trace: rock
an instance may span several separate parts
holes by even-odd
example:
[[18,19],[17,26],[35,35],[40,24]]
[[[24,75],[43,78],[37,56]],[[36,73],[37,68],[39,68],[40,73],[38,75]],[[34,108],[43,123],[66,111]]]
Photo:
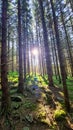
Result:
[[59,97],[57,97],[57,100],[61,102],[63,101],[63,98]]

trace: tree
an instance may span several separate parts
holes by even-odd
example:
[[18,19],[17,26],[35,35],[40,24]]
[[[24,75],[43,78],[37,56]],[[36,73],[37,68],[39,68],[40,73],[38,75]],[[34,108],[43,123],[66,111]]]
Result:
[[7,75],[7,12],[8,0],[3,0],[2,5],[2,44],[1,48],[2,46],[1,51],[1,81],[2,91],[2,95],[1,110],[3,115],[7,115],[9,113],[10,105],[10,100],[9,89]]
[[48,34],[51,34],[47,36],[50,37],[51,40],[49,41],[52,42],[51,46],[52,50],[52,54],[54,66],[54,68],[56,79],[58,76],[59,83],[61,83],[61,79],[60,74],[58,60],[57,50],[56,43],[55,32],[53,26],[53,22],[51,10],[50,4],[48,0],[46,0],[46,5],[45,10],[46,22],[48,30],[47,28],[48,32]]
[[43,4],[42,0],[38,0],[40,8],[41,16],[42,25],[43,31],[44,44],[45,50],[46,63],[47,69],[48,78],[49,82],[49,86],[54,86],[53,84],[52,73],[53,75],[52,70],[51,60],[50,53],[49,45],[48,38],[47,30],[46,26],[44,14]]
[[69,113],[70,109],[70,106],[68,92],[66,82],[66,75],[65,70],[64,59],[62,58],[64,58],[63,54],[61,50],[61,46],[60,41],[58,29],[58,24],[56,16],[54,7],[53,0],[50,0],[51,5],[52,9],[53,16],[54,26],[55,31],[56,39],[57,42],[56,42],[58,50],[59,59],[61,72],[62,79],[63,85],[64,94],[65,102],[66,109]]
[[64,18],[62,8],[61,2],[60,5],[61,18],[64,28],[65,34],[66,35],[67,47],[69,55],[70,63],[72,76],[73,78],[73,59],[71,51],[69,38],[67,32],[67,30],[65,25]]
[[24,85],[23,80],[23,72],[22,59],[22,45],[21,32],[21,5],[20,0],[18,0],[18,36],[19,50],[19,79],[18,92],[23,93],[24,88],[23,85]]

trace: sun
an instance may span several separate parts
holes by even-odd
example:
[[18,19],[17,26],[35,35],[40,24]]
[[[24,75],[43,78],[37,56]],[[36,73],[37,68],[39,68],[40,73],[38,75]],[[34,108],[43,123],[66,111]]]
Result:
[[35,48],[32,50],[32,54],[35,56],[39,55],[38,54],[38,50],[39,49]]

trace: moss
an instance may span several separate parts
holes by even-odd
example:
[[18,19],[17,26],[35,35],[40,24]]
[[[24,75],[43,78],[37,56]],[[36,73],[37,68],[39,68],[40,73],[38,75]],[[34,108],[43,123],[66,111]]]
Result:
[[40,94],[42,95],[43,99],[45,99],[46,101],[47,98],[45,93]]
[[35,116],[36,120],[41,121],[42,119],[46,119],[46,112],[44,106],[42,104],[38,104],[38,106],[35,112]]
[[45,125],[49,126],[50,125],[48,120],[46,119],[42,119],[39,121]]
[[67,113],[63,110],[56,110],[54,113],[55,120],[57,121],[61,121],[65,120],[66,114]]
[[46,112],[44,111],[42,111],[38,113],[38,118],[43,119],[41,118],[46,118]]
[[40,121],[44,119],[46,119],[46,112],[43,105],[40,104],[37,109],[36,112],[35,116],[36,114],[36,119],[40,120]]
[[25,109],[35,110],[36,108],[36,104],[35,104],[30,101],[25,101],[23,105]]
[[57,130],[57,126],[55,125],[51,125],[50,128],[50,130]]
[[12,102],[11,106],[12,110],[14,109],[15,110],[19,109],[22,104],[18,102]]

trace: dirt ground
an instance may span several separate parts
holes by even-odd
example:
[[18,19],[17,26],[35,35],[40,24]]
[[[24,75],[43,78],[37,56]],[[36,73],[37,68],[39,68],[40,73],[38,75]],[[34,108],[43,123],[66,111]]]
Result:
[[[24,95],[19,94],[15,93],[12,94],[12,97],[14,97],[14,99],[12,99],[12,110],[11,115],[8,120],[9,120],[9,123],[8,122],[7,120],[0,119],[0,130],[73,130],[73,110],[71,107],[71,113],[66,116],[65,120],[61,121],[56,121],[54,115],[55,111],[58,110],[64,109],[64,102],[62,90],[56,86],[51,88],[45,87],[41,87],[40,90],[38,86],[35,90],[34,88],[32,93],[30,90],[25,90]],[[17,102],[16,100],[17,98]],[[10,123],[10,126],[9,124]]]

